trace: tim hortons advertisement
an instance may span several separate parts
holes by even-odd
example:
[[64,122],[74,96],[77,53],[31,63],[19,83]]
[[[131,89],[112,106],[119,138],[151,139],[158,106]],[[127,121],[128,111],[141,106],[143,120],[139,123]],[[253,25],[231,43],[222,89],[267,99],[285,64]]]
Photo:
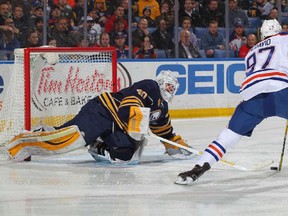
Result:
[[[96,63],[91,64],[87,63],[73,63],[72,65],[65,64],[47,65],[42,67],[40,71],[35,71],[32,86],[32,98],[34,117],[48,112],[51,116],[62,114],[64,109],[66,113],[73,114],[78,112],[83,105],[89,100],[98,95],[104,91],[113,91],[113,86],[111,68],[108,72],[106,67],[102,67]],[[116,84],[118,90],[131,84],[131,80],[127,79],[128,75],[120,73],[117,78]]]
[[[51,65],[47,64],[35,67],[32,75],[31,94],[32,103],[31,107],[34,118],[35,117],[51,116],[67,114],[76,114],[86,102],[104,91],[112,91],[112,79],[111,66],[104,66],[100,63],[82,63],[62,64]],[[0,70],[0,112],[6,101],[10,100],[11,98],[7,99],[6,97],[10,80],[13,70],[11,66],[13,65],[3,64]],[[120,63],[118,70],[118,75],[116,83],[118,90],[131,85],[131,77],[125,68],[121,67]],[[17,94],[23,94],[24,98],[24,82],[23,85],[23,92],[17,92]]]

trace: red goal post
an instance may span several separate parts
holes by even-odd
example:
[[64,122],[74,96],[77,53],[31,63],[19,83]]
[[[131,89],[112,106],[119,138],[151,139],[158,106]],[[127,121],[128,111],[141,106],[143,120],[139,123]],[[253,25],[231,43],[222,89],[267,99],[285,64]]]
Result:
[[3,145],[16,134],[23,130],[30,130],[37,126],[44,124],[58,126],[69,120],[78,113],[81,107],[90,99],[105,91],[117,92],[117,57],[115,48],[69,48],[42,47],[38,48],[15,49],[15,59],[8,86],[4,91],[3,107],[0,113],[0,146]]

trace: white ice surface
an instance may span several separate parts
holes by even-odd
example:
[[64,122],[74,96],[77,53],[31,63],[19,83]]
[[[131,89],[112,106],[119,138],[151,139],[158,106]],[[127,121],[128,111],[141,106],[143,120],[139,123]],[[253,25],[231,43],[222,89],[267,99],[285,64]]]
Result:
[[[288,156],[286,148],[282,171],[271,171],[270,167],[254,172],[245,172],[236,170],[222,163],[217,163],[194,184],[190,186],[180,186],[173,183],[179,173],[191,169],[197,161],[197,157],[190,160],[176,160],[164,155],[164,147],[156,139],[150,139],[144,151],[143,159],[140,165],[126,166],[119,166],[96,163],[85,148],[68,154],[49,157],[34,156],[31,162],[17,163],[1,158],[0,163],[0,216],[12,215],[19,216],[51,216],[65,215],[74,216],[106,215],[141,216],[178,216],[194,215],[199,216],[235,216],[248,216],[252,215],[267,216],[288,216]],[[276,161],[273,165],[278,166],[282,147],[286,120],[278,118],[271,118],[262,122],[256,129],[251,138],[243,138],[235,148],[226,154],[225,159],[229,160],[247,167],[251,167],[257,163],[269,160]],[[219,118],[173,120],[175,131],[180,133],[192,146],[199,150],[203,150],[220,132],[227,125],[229,118]]]

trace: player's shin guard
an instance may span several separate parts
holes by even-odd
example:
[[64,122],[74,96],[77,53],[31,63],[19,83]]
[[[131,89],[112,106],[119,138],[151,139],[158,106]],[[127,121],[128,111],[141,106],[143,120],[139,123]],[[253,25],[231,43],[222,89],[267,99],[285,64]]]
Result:
[[215,163],[222,159],[222,158],[227,151],[228,150],[234,147],[240,140],[242,136],[238,134],[227,128],[220,133],[220,134],[217,138],[216,140],[215,140],[207,146],[200,158],[197,164],[202,165],[206,162],[208,162],[211,166]]
[[64,153],[77,149],[85,145],[85,141],[80,132],[77,126],[73,125],[73,126],[66,127],[55,131],[35,132],[22,133],[14,137],[6,146],[6,148],[11,158],[17,161],[22,161],[26,158],[32,155],[50,155]]

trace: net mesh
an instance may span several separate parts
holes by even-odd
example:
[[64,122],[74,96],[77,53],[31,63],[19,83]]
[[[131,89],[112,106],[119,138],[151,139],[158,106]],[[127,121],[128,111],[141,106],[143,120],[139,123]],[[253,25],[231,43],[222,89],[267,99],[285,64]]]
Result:
[[19,49],[15,50],[15,60],[13,70],[8,85],[4,93],[4,98],[0,115],[0,146],[3,146],[10,139],[17,134],[25,129],[25,114],[27,111],[27,103],[31,103],[31,117],[28,119],[31,123],[31,130],[42,125],[58,126],[71,119],[78,113],[80,109],[87,101],[104,91],[112,91],[114,83],[112,77],[112,51],[82,51],[64,50],[58,51],[56,47],[52,52],[30,52],[30,88],[31,94],[28,101],[25,101],[25,82],[24,67],[28,60],[24,58],[24,49]]

